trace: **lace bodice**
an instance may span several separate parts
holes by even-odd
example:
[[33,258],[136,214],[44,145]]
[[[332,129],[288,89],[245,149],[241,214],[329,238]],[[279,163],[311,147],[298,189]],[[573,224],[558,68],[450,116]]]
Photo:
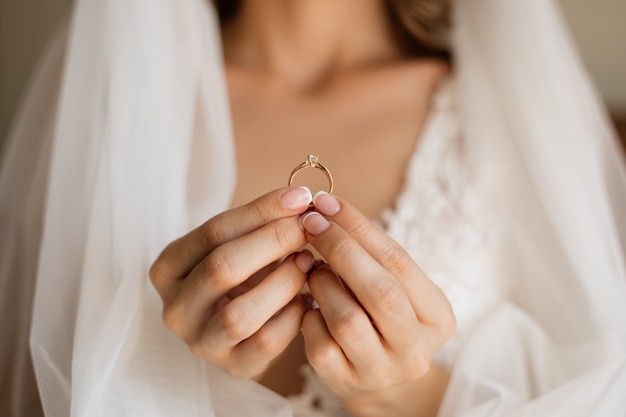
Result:
[[[385,211],[380,221],[381,227],[407,250],[424,271],[444,292],[450,301],[457,317],[457,332],[438,352],[435,360],[447,368],[451,368],[468,335],[481,318],[501,300],[503,290],[491,270],[493,264],[489,249],[492,236],[481,219],[481,200],[477,189],[470,184],[463,165],[463,142],[460,133],[458,117],[455,110],[455,85],[449,80],[439,88],[432,101],[432,107],[419,142],[409,162],[404,185],[394,207]],[[317,382],[311,368],[306,364],[301,371],[305,381],[303,392],[291,398],[295,417],[347,416],[340,403]]]

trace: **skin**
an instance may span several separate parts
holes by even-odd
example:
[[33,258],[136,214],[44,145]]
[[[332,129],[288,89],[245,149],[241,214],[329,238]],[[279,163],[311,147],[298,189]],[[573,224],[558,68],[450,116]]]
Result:
[[[223,31],[224,46],[238,165],[238,181],[232,208],[171,243],[153,264],[150,276],[164,303],[164,322],[175,334],[182,338],[196,355],[240,377],[255,377],[282,394],[278,380],[293,386],[298,360],[308,360],[320,379],[355,416],[435,416],[449,377],[446,371],[431,362],[434,354],[455,330],[455,319],[447,299],[399,245],[370,223],[384,208],[392,206],[403,180],[408,157],[415,147],[435,86],[447,72],[447,64],[408,56],[398,43],[379,0],[266,0],[262,2],[249,0]],[[335,197],[323,193],[316,196],[312,215],[310,191],[298,187],[276,189],[259,197],[259,190],[270,190],[285,182],[288,173],[310,153],[317,153],[337,180]],[[315,266],[314,258],[305,245],[326,262]],[[299,294],[307,281],[311,295]],[[258,155],[263,155],[263,169],[259,172]],[[312,310],[312,298],[320,307]]]

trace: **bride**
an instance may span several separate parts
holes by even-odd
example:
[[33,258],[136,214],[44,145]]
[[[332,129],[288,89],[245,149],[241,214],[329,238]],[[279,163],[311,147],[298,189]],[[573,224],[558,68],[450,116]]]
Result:
[[622,415],[626,412],[626,299],[624,259],[626,180],[623,161],[601,107],[583,72],[553,4],[547,1],[447,0],[244,1],[154,1],[78,0],[68,31],[59,37],[44,60],[18,120],[0,174],[3,326],[14,343],[1,356],[6,415],[65,415],[389,416]]

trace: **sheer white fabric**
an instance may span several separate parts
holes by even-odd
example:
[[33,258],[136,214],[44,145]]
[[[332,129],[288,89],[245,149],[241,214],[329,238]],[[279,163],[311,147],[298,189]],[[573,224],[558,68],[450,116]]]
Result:
[[[506,299],[506,285],[494,266],[497,262],[502,236],[501,225],[484,222],[484,200],[477,189],[468,179],[467,167],[463,155],[464,144],[458,116],[456,82],[447,80],[438,89],[432,100],[430,112],[407,169],[404,186],[396,200],[395,207],[386,211],[379,225],[409,252],[424,271],[444,292],[450,301],[457,318],[457,332],[437,353],[436,362],[451,370],[459,354],[477,327],[487,315],[498,308]],[[318,382],[310,366],[304,365],[301,372],[305,381],[303,393],[290,397],[295,417],[350,416],[339,401]]]
[[496,209],[485,218],[509,227],[500,267],[509,287],[509,300],[484,320],[465,346],[456,365],[439,415],[549,416],[618,415],[626,414],[626,317],[624,256],[626,184],[623,161],[617,142],[595,94],[590,87],[557,11],[551,2],[536,0],[513,2],[480,0],[456,2],[455,14],[454,50],[458,71],[460,116],[467,144],[466,153],[478,184],[488,184],[487,192]]
[[[33,290],[35,295],[30,345],[42,402],[47,416],[224,416],[290,416],[289,402],[253,382],[236,379],[194,358],[185,346],[165,329],[160,319],[161,304],[147,277],[148,267],[162,248],[170,241],[229,205],[235,179],[232,139],[216,21],[211,9],[202,0],[78,0],[65,45],[50,56],[24,107],[3,163],[0,179],[0,280],[2,287],[2,327],[20,342],[14,350],[2,347],[2,375],[11,375],[13,415],[25,414],[21,406],[32,393],[25,335]],[[488,265],[507,301],[491,296],[473,331],[459,335],[461,347],[440,355],[455,363],[440,416],[625,415],[626,409],[626,290],[624,240],[626,236],[626,173],[606,117],[587,81],[553,4],[548,1],[459,0],[455,4],[454,54],[464,177],[482,201],[469,203],[470,211],[479,210],[500,243]],[[419,217],[399,214],[413,205],[399,203],[398,218],[417,228]],[[476,267],[449,260],[448,267],[456,271]],[[472,240],[463,243],[471,252]]]

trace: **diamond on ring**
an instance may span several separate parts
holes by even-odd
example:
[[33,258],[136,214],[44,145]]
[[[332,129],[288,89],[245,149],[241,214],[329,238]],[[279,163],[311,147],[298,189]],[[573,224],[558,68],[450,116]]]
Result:
[[290,175],[288,182],[288,186],[291,186],[295,177],[297,173],[306,168],[316,168],[322,170],[326,176],[328,180],[329,184],[329,189],[328,193],[332,193],[334,188],[334,184],[332,175],[328,169],[320,162],[317,155],[309,154],[306,160],[295,168],[293,170]]

